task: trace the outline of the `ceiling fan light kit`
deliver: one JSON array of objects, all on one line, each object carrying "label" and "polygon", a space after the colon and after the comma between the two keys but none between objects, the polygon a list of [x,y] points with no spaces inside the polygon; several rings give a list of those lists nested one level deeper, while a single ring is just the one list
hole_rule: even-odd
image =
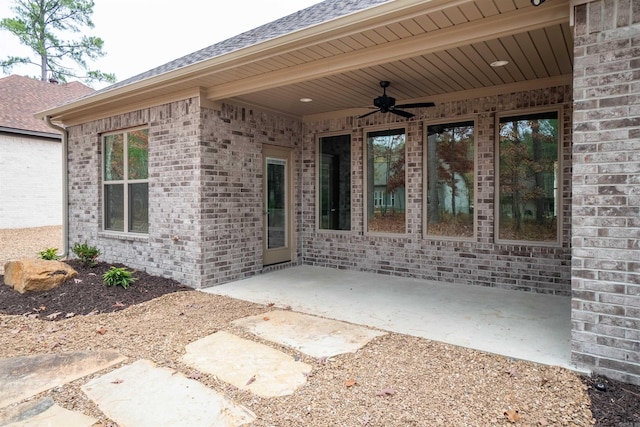
[{"label": "ceiling fan light kit", "polygon": [[390,86],[390,81],[380,81],[380,85],[383,89],[383,94],[373,99],[373,104],[376,110],[360,116],[358,118],[363,118],[378,112],[385,113],[389,112],[405,118],[410,118],[415,116],[415,114],[402,110],[402,108],[417,108],[432,107],[436,105],[432,102],[412,103],[395,105],[396,99],[386,94],[386,88]]}]

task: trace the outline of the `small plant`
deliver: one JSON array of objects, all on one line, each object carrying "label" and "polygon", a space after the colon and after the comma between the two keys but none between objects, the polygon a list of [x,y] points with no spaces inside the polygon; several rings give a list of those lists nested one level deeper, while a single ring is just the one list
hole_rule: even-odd
[{"label": "small plant", "polygon": [[73,253],[78,257],[80,261],[84,266],[93,267],[98,264],[96,260],[99,255],[100,255],[100,251],[96,247],[92,246],[88,246],[86,242],[82,244],[77,243],[72,249]]},{"label": "small plant", "polygon": [[54,248],[50,247],[38,253],[41,259],[46,260],[59,260],[60,258],[61,257],[57,255],[58,248]]},{"label": "small plant", "polygon": [[112,266],[103,276],[104,283],[108,286],[120,285],[125,289],[127,289],[133,281],[138,280],[132,276],[133,273],[125,268],[121,267],[114,267]]}]

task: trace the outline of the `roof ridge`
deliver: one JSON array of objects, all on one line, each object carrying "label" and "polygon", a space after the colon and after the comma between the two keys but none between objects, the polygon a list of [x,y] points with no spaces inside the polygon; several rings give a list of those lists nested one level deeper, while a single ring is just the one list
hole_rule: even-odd
[{"label": "roof ridge", "polygon": [[111,85],[99,90],[93,94],[102,93],[191,65],[280,37],[354,13],[393,0],[326,0],[306,8],[208,46],[164,64]]}]

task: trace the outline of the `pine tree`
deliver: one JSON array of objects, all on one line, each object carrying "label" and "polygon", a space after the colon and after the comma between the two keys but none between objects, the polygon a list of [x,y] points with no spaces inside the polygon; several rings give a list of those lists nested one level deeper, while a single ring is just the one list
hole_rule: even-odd
[{"label": "pine tree", "polygon": [[[12,9],[17,16],[0,20],[0,28],[8,31],[19,38],[20,42],[31,49],[38,58],[10,56],[0,61],[0,65],[5,73],[9,73],[13,66],[21,64],[36,65],[40,67],[40,78],[44,81],[51,79],[66,82],[69,77],[90,82],[98,81],[115,82],[115,75],[95,70],[88,70],[87,59],[96,59],[105,55],[103,49],[104,41],[98,37],[84,35],[76,40],[62,40],[62,34],[86,32],[86,28],[94,28],[92,19],[94,0],[15,0],[15,5]],[[82,69],[84,73],[70,67],[63,62],[69,58]]]}]

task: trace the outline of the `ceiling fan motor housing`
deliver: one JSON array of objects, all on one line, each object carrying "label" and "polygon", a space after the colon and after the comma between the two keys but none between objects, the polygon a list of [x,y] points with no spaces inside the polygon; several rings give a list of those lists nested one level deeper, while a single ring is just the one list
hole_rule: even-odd
[{"label": "ceiling fan motor housing", "polygon": [[368,116],[377,112],[386,113],[390,112],[405,118],[410,118],[415,116],[415,114],[399,109],[402,108],[412,108],[433,107],[435,104],[431,102],[425,102],[396,105],[396,99],[386,95],[386,88],[390,86],[390,81],[380,81],[380,85],[383,89],[383,95],[377,97],[373,99],[374,106],[379,109],[360,116],[358,118],[363,118]]},{"label": "ceiling fan motor housing", "polygon": [[395,104],[395,98],[386,95],[382,95],[374,99],[374,106],[380,108],[380,111],[384,113],[389,111]]}]

